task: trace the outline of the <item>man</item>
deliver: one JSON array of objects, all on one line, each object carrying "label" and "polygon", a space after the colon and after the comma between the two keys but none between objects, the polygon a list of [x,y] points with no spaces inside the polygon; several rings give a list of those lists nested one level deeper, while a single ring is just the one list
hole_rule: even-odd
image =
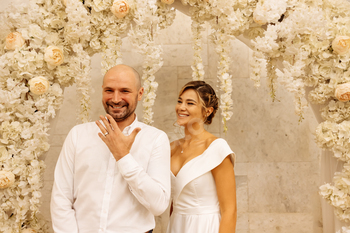
[{"label": "man", "polygon": [[110,69],[104,76],[102,102],[107,114],[105,117],[100,116],[100,121],[77,125],[69,133],[64,144],[55,169],[55,178],[51,201],[51,213],[54,232],[59,233],[95,233],[99,232],[116,233],[138,233],[151,232],[155,225],[154,215],[159,215],[165,211],[168,206],[170,197],[170,151],[168,138],[165,133],[155,128],[139,122],[134,112],[138,101],[142,99],[143,90],[138,73],[131,67],[124,65],[119,65]]}]

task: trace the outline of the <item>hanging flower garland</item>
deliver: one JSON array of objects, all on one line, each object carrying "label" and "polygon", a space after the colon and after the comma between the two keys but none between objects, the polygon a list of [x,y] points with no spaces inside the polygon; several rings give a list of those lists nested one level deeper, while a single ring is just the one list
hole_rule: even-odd
[{"label": "hanging flower garland", "polygon": [[156,1],[142,1],[137,6],[137,12],[134,19],[136,26],[132,27],[128,34],[129,37],[134,47],[138,49],[138,52],[144,56],[143,66],[142,64],[143,72],[142,77],[144,90],[143,109],[143,121],[147,124],[153,124],[153,112],[152,108],[156,98],[156,92],[159,84],[155,80],[155,73],[163,66],[163,61],[161,57],[162,51],[161,46],[156,44],[154,40],[160,29],[171,24],[175,16],[175,9],[170,9],[165,5],[169,3],[160,3]]},{"label": "hanging flower garland", "polygon": [[201,54],[202,50],[202,33],[204,30],[204,25],[203,27],[204,22],[203,18],[200,17],[200,13],[199,8],[191,8],[191,16],[192,20],[191,29],[192,33],[193,49],[194,53],[193,58],[193,62],[191,67],[193,71],[192,75],[192,79],[195,80],[204,80],[204,74],[205,74],[203,62]]},{"label": "hanging flower garland", "polygon": [[231,118],[233,114],[232,109],[233,104],[232,95],[232,75],[229,74],[229,68],[231,59],[229,55],[230,53],[230,43],[226,43],[233,37],[229,36],[224,30],[217,29],[215,34],[215,38],[214,42],[216,46],[216,51],[219,56],[217,76],[218,76],[219,84],[222,92],[220,96],[220,106],[222,116],[222,120],[224,131],[225,133],[228,130],[227,125],[227,121]]},{"label": "hanging flower garland", "polygon": [[83,4],[79,1],[74,0],[69,2],[69,4],[65,3],[68,22],[65,26],[65,42],[72,45],[72,52],[74,52],[76,56],[71,60],[75,69],[74,73],[78,74],[75,78],[76,83],[77,95],[80,101],[79,112],[79,119],[84,123],[89,122],[89,111],[91,107],[90,93],[91,93],[90,63],[91,59],[87,52],[83,50],[83,46],[87,47],[91,38],[90,23],[90,19],[87,11]]}]

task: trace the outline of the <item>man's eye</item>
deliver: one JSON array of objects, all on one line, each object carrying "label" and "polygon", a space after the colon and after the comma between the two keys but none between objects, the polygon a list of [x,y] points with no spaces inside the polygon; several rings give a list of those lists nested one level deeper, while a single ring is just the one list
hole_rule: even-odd
[{"label": "man's eye", "polygon": [[178,103],[182,103],[179,99],[177,102]]}]

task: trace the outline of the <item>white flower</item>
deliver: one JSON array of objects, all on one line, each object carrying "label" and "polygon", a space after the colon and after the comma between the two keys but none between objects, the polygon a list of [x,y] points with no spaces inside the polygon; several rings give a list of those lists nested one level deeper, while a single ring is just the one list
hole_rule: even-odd
[{"label": "white flower", "polygon": [[9,187],[13,184],[15,180],[15,176],[12,172],[8,171],[0,171],[0,189],[4,189]]},{"label": "white flower", "polygon": [[340,101],[345,102],[350,100],[350,83],[343,83],[345,84],[341,84],[336,87],[335,94],[334,94],[336,98]]},{"label": "white flower", "polygon": [[55,46],[50,46],[45,49],[44,60],[47,62],[50,69],[54,69],[53,68],[62,64],[64,60],[63,52],[59,47]]},{"label": "white flower", "polygon": [[48,80],[44,77],[42,76],[38,76],[29,80],[30,91],[34,94],[39,95],[46,93],[50,85]]},{"label": "white flower", "polygon": [[111,8],[111,12],[118,18],[120,19],[126,16],[129,12],[129,5],[127,1],[125,0],[115,0]]},{"label": "white flower", "polygon": [[9,154],[5,146],[0,145],[0,161],[5,161],[9,159]]},{"label": "white flower", "polygon": [[169,4],[169,5],[174,3],[174,0],[161,0],[162,3]]},{"label": "white flower", "polygon": [[255,10],[254,11],[253,19],[257,24],[262,25],[263,25],[267,23],[274,23],[278,21],[281,17],[282,14],[285,13],[287,6],[287,1],[285,0],[266,0],[264,1],[259,1]]},{"label": "white flower", "polygon": [[110,2],[112,1],[108,0],[94,0],[93,3],[93,8],[96,12],[100,12],[104,10],[108,9],[109,5],[110,7]]},{"label": "white flower", "polygon": [[25,42],[24,38],[23,38],[21,33],[18,32],[14,32],[9,34],[8,35],[6,38],[6,42],[5,49],[10,50],[14,50],[21,47],[25,44]]},{"label": "white flower", "polygon": [[63,5],[66,6],[67,6],[67,0],[62,0]]},{"label": "white flower", "polygon": [[350,37],[346,36],[338,36],[333,40],[332,45],[332,47],[334,52],[340,55],[344,55],[348,53],[350,48]]},{"label": "white flower", "polygon": [[37,232],[33,229],[31,228],[27,228],[23,230],[22,229],[21,233],[35,233]]}]

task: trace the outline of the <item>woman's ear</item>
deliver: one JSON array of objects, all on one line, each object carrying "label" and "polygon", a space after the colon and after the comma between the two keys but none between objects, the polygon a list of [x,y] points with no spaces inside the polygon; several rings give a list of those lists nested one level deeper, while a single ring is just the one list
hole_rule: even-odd
[{"label": "woman's ear", "polygon": [[210,115],[213,111],[214,110],[213,107],[209,107],[207,108],[206,109],[206,113],[205,117],[209,117]]}]

